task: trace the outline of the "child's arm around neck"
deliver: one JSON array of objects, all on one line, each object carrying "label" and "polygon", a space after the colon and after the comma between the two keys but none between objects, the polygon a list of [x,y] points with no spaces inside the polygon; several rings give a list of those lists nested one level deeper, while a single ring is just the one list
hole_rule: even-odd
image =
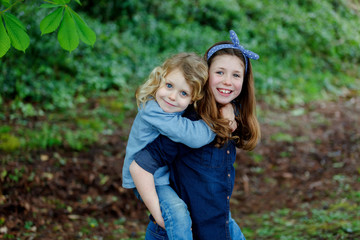
[{"label": "child's arm around neck", "polygon": [[159,133],[168,137],[173,141],[182,143],[192,148],[198,148],[203,146],[213,141],[216,135],[206,123],[202,120],[196,121],[191,120],[181,115],[183,112],[172,113],[168,113],[164,112],[156,102],[157,101],[151,100],[153,101],[148,101],[146,105],[142,110],[140,114],[143,120],[147,122],[155,128]]}]

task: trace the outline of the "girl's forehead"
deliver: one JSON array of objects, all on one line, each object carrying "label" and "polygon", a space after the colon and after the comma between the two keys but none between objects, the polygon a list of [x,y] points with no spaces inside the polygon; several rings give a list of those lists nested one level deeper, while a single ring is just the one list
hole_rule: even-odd
[{"label": "girl's forehead", "polygon": [[168,82],[180,88],[187,89],[191,89],[191,87],[189,83],[187,83],[192,81],[187,80],[184,75],[182,71],[179,69],[177,68],[172,71],[168,72],[163,81],[166,82]]},{"label": "girl's forehead", "polygon": [[242,69],[244,69],[245,66],[243,62],[238,56],[234,55],[218,55],[220,56],[216,56],[213,60],[210,67],[214,67],[229,68],[235,68],[239,70]]},{"label": "girl's forehead", "polygon": [[169,80],[173,79],[177,79],[184,78],[184,75],[182,71],[180,70],[182,69],[176,68],[173,69],[167,72],[167,75],[166,73],[165,78]]}]

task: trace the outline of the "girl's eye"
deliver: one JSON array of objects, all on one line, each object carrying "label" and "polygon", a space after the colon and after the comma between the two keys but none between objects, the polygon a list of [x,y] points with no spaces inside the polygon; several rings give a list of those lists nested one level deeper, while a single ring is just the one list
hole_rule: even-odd
[{"label": "girl's eye", "polygon": [[181,94],[182,96],[186,97],[188,94],[184,91],[182,91]]},{"label": "girl's eye", "polygon": [[225,72],[219,71],[217,71],[216,74],[223,75],[224,73]]},{"label": "girl's eye", "polygon": [[236,78],[240,78],[240,76],[241,75],[237,74],[232,75]]},{"label": "girl's eye", "polygon": [[166,87],[168,88],[172,88],[172,84],[168,83],[166,83]]}]

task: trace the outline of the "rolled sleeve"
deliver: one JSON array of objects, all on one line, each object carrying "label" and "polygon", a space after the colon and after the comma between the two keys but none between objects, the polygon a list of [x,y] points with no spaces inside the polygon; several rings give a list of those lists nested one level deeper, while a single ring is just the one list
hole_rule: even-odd
[{"label": "rolled sleeve", "polygon": [[175,160],[179,152],[185,152],[183,144],[174,142],[165,136],[161,135],[152,142],[153,143],[148,144],[145,148],[136,154],[134,158],[137,164],[145,170],[152,174],[159,168],[171,164]]},{"label": "rolled sleeve", "polygon": [[145,149],[137,153],[134,157],[134,161],[142,168],[148,172],[152,174],[156,173],[155,172],[161,165],[156,161],[154,159],[149,152]]}]

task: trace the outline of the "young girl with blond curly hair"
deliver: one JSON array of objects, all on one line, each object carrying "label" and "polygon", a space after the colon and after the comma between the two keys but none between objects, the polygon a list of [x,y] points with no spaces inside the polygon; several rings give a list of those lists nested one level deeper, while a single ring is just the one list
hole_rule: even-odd
[{"label": "young girl with blond curly hair", "polygon": [[[187,118],[182,117],[183,111],[187,108],[189,104],[194,104],[204,96],[203,87],[208,78],[208,69],[205,61],[199,56],[194,53],[179,53],[166,60],[162,65],[155,68],[151,73],[148,79],[144,84],[140,86],[136,92],[136,96],[138,107],[138,112],[131,129],[126,149],[126,154],[123,167],[122,178],[122,186],[125,188],[133,188],[136,195],[140,198],[135,188],[134,182],[130,174],[129,167],[134,159],[134,155],[155,139],[161,134],[166,136],[175,142],[181,143],[192,148],[198,148],[211,142],[215,136],[210,127],[202,120],[196,121],[192,121]],[[158,224],[166,229],[169,239],[192,239],[191,224],[191,219],[186,205],[169,185],[169,168],[166,166],[157,170],[154,175],[156,189],[152,189],[159,198],[154,201],[158,204],[146,204],[148,201],[146,198],[142,199],[153,216]]]}]

